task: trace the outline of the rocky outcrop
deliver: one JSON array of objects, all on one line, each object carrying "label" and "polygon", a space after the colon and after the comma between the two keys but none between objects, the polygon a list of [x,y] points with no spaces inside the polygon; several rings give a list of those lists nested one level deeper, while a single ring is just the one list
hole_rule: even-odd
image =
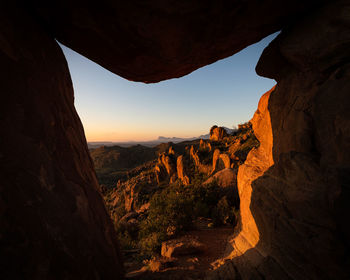
[{"label": "rocky outcrop", "polygon": [[211,169],[210,165],[204,164],[202,163],[200,158],[199,156],[199,152],[195,149],[193,145],[191,145],[190,152],[190,157],[193,159],[195,166],[199,172],[206,174],[209,174]]},{"label": "rocky outcrop", "polygon": [[119,251],[115,232],[101,197],[92,162],[89,155],[82,125],[74,107],[74,99],[72,83],[64,55],[55,40],[49,37],[43,29],[18,7],[11,7],[9,1],[0,8],[0,64],[1,68],[0,83],[1,90],[0,115],[1,138],[0,153],[0,215],[1,279],[111,279],[122,279],[123,272],[121,255]]},{"label": "rocky outcrop", "polygon": [[186,187],[186,185],[189,185],[190,181],[190,180],[187,174],[188,174],[187,168],[188,170],[188,165],[185,160],[183,155],[182,155],[177,158],[177,175],[178,177]]},{"label": "rocky outcrop", "polygon": [[230,168],[231,164],[230,163],[230,159],[228,155],[223,153],[219,155],[221,156],[218,158],[222,161],[225,168]]},{"label": "rocky outcrop", "polygon": [[200,152],[201,151],[211,152],[212,148],[210,142],[205,141],[202,139],[200,139],[199,148]]},{"label": "rocky outcrop", "polygon": [[320,5],[319,1],[285,0],[281,6],[280,1],[274,0],[258,2],[253,0],[220,2],[214,1],[174,1],[166,2],[154,0],[147,1],[147,6],[133,1],[114,1],[100,0],[96,9],[96,4],[83,1],[52,0],[48,6],[39,1],[30,4],[30,8],[34,11],[36,16],[49,32],[62,43],[87,57],[111,71],[129,80],[148,82],[156,82],[166,79],[183,76],[202,66],[212,63],[220,59],[230,56],[249,45],[280,29],[296,19],[298,14]]},{"label": "rocky outcrop", "polygon": [[190,149],[190,155],[194,161],[195,165],[198,166],[200,165],[200,161],[199,156],[193,145],[192,145]]},{"label": "rocky outcrop", "polygon": [[237,181],[237,175],[235,171],[229,168],[226,168],[216,173],[207,180],[204,184],[206,184],[210,183],[214,181],[217,181],[218,185],[219,186],[223,188],[234,187],[236,187]]},{"label": "rocky outcrop", "polygon": [[212,172],[211,170],[211,172],[212,174],[220,170],[231,167],[231,163],[230,158],[227,154],[223,153],[218,149],[216,149],[213,154]]},{"label": "rocky outcrop", "polygon": [[349,17],[350,1],[336,1],[280,34],[264,52],[257,67],[257,72],[261,75],[276,79],[278,83],[276,87],[262,97],[259,103],[259,107],[252,121],[255,134],[260,142],[260,147],[250,152],[244,165],[239,168],[238,177],[238,186],[241,202],[241,228],[232,242],[234,249],[232,254],[233,260],[217,270],[216,275],[232,270],[242,279],[348,279],[350,274],[349,267],[349,246],[350,234],[348,222],[343,218],[345,213],[350,213],[349,202],[350,146],[349,142],[350,122],[348,93],[350,88],[350,55],[348,51],[350,47]]},{"label": "rocky outcrop", "polygon": [[154,171],[156,175],[158,184],[163,181],[169,179],[170,183],[175,182],[177,174],[177,168],[175,160],[175,153],[171,146],[168,153],[163,153],[159,154],[158,161],[158,162],[155,167]]},{"label": "rocky outcrop", "polygon": [[210,130],[210,140],[215,141],[220,141],[224,139],[224,138],[228,136],[227,132],[226,132],[225,128],[221,127],[217,127],[215,124]]},{"label": "rocky outcrop", "polygon": [[[156,172],[152,172],[145,171],[130,179],[125,182],[121,183],[119,187],[110,192],[109,196],[110,195],[113,201],[114,198],[113,206],[117,206],[118,202],[122,202],[124,198],[124,207],[127,212],[134,211],[139,212],[140,207],[142,207],[143,203],[142,195],[148,194],[153,192],[157,187],[157,182],[159,185],[157,174]],[[104,197],[109,205],[110,198]]]},{"label": "rocky outcrop", "polygon": [[221,189],[220,193],[220,197],[226,196],[226,197],[231,203],[233,205],[238,208],[239,206],[239,198],[237,186],[237,170],[234,170],[230,168],[226,168],[216,173],[209,178],[203,183],[205,184],[209,184],[215,182]]}]

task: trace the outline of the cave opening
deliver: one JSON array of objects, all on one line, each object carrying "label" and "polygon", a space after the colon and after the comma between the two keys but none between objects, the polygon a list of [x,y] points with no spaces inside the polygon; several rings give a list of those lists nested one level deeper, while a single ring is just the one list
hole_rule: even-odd
[{"label": "cave opening", "polygon": [[194,270],[194,275],[220,266],[220,261],[230,254],[229,241],[240,222],[237,182],[238,167],[243,164],[250,150],[260,146],[249,121],[252,117],[261,95],[275,84],[275,80],[259,77],[255,72],[255,66],[264,48],[277,36],[277,32],[246,48],[235,55],[199,69],[186,76],[153,84],[143,84],[125,80],[60,44],[68,63],[75,93],[75,105],[83,124],[90,154],[92,158],[99,184],[99,188],[117,233],[129,276],[146,269],[153,272],[163,272],[169,270]]},{"label": "cave opening", "polygon": [[[218,213],[235,199],[209,199],[215,191],[215,177],[203,194],[203,188],[187,187],[204,179],[191,173],[226,172],[233,159],[229,155],[234,149],[228,142],[241,135],[242,141],[255,140],[240,133],[250,131],[250,125],[241,126],[232,136],[222,126],[229,119],[229,127],[240,122],[230,115],[224,121],[214,118],[222,113],[240,111],[238,100],[224,99],[216,90],[220,75],[213,82],[209,76],[201,81],[202,88],[195,94],[179,87],[174,92],[157,96],[156,88],[195,76],[198,71],[181,79],[158,83],[146,95],[137,90],[138,84],[132,83],[140,97],[110,90],[122,105],[109,98],[108,104],[100,106],[104,91],[93,87],[101,84],[110,89],[109,79],[101,83],[95,82],[93,77],[84,79],[86,90],[80,91],[76,86],[80,83],[72,66],[70,74],[67,62],[58,42],[70,47],[117,75],[133,81],[152,83],[184,76],[199,68],[232,55],[278,30],[282,33],[264,49],[256,68],[257,74],[277,81],[277,85],[262,96],[251,122],[259,147],[252,148],[237,174],[237,188],[239,193],[240,227],[228,244],[232,254],[216,263],[218,268],[201,277],[185,274],[201,263],[200,257],[187,258],[188,270],[171,272],[171,262],[145,262],[146,269],[161,270],[163,264],[170,267],[166,274],[158,273],[152,279],[350,279],[349,250],[350,231],[346,214],[350,213],[349,204],[350,145],[349,52],[350,47],[349,0],[296,1],[236,1],[103,1],[96,2],[59,0],[26,2],[20,1],[6,1],[0,10],[0,64],[2,71],[0,78],[1,93],[0,112],[0,231],[1,279],[125,279],[125,270],[130,273],[130,263],[124,258],[111,217],[107,210],[101,194],[110,194],[107,207],[123,204],[120,220],[125,216],[126,226],[137,227],[143,209],[149,217],[156,216],[143,229],[155,234],[145,234],[148,248],[159,241],[157,234],[175,234],[194,214],[207,212]],[[147,173],[148,165],[135,170],[144,185],[150,176],[164,183],[148,208],[146,203],[153,188],[143,188],[129,168],[134,162],[127,151],[128,166],[105,168],[103,160],[93,162],[86,141],[106,141],[107,137],[93,138],[82,105],[85,101],[78,96],[80,92],[88,96],[89,90],[101,99],[90,100],[93,106],[86,112],[97,113],[92,119],[105,115],[107,120],[97,122],[96,129],[103,130],[109,118],[114,125],[124,123],[122,114],[114,121],[110,112],[132,112],[125,121],[135,120],[141,125],[130,130],[148,132],[159,125],[147,119],[152,114],[146,110],[152,104],[156,112],[162,109],[159,119],[171,133],[164,135],[164,128],[139,140],[153,140],[155,136],[174,137],[173,125],[167,118],[167,113],[180,122],[180,128],[190,127],[184,136],[195,137],[211,128],[212,140],[199,142],[180,153],[177,145],[162,144],[163,151],[150,164],[153,172]],[[108,172],[118,170],[110,182],[113,189],[121,189],[122,201],[108,189],[109,176],[96,175],[98,163]],[[208,230],[215,230],[214,219],[203,214],[199,221]],[[107,163],[121,157],[123,147],[108,157]],[[149,156],[141,145],[134,147],[136,155]],[[182,219],[178,227],[169,224],[168,211],[175,220]],[[254,101],[252,112],[261,93],[269,89],[261,87]],[[166,256],[174,247],[173,243],[163,250]],[[177,115],[176,110],[187,106],[191,108]],[[138,274],[133,279],[148,279],[146,274]],[[205,122],[205,129],[193,121],[198,119]],[[128,97],[135,102],[130,106],[123,103]],[[85,132],[76,110],[75,104],[85,125]],[[94,149],[103,154],[112,148]],[[208,121],[196,110],[203,109]],[[254,96],[240,90],[240,96]],[[76,105],[71,75],[76,89]],[[140,249],[131,247],[130,255]],[[206,97],[205,91],[215,89]],[[231,98],[235,91],[227,90]],[[127,140],[136,139],[130,133]],[[138,191],[137,185],[148,191]],[[126,130],[116,127],[124,135]],[[113,134],[110,139],[120,141]],[[134,211],[124,214],[129,207]],[[163,99],[162,107],[156,104]],[[193,116],[185,115],[192,110]],[[208,198],[203,205],[202,197]],[[206,108],[203,101],[210,102]]]}]

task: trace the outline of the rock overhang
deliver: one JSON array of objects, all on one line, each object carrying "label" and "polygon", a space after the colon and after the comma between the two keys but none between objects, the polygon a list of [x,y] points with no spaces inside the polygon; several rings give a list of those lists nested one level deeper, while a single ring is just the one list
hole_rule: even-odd
[{"label": "rock overhang", "polygon": [[284,1],[282,5],[278,0],[256,1],[161,1],[153,0],[145,2],[135,1],[112,1],[102,0],[97,3],[81,1],[55,0],[48,3],[37,1],[29,7],[30,11],[46,29],[54,37],[61,43],[85,56],[114,73],[132,81],[152,83],[172,78],[177,78],[188,74],[201,67],[234,54],[246,47],[287,26],[305,12],[319,7],[323,1],[312,1],[290,0]]}]

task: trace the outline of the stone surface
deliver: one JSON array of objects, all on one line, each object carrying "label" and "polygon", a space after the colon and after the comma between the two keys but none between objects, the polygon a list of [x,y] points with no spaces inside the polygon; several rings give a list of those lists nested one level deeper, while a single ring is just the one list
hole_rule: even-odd
[{"label": "stone surface", "polygon": [[232,187],[236,187],[237,180],[237,176],[236,172],[233,169],[227,168],[216,173],[208,179],[205,183],[206,184],[210,183],[215,180],[217,180],[218,185],[223,188]]},{"label": "stone surface", "polygon": [[229,155],[225,154],[226,153],[221,153],[219,149],[215,149],[213,155],[213,159],[212,168],[211,172],[212,174],[218,171],[222,170],[226,168],[230,168],[231,166],[231,161]]},{"label": "stone surface", "polygon": [[[278,83],[276,87],[262,97],[259,103],[259,107],[252,121],[254,132],[260,142],[260,147],[250,152],[244,165],[239,168],[238,177],[238,187],[241,204],[241,227],[232,243],[234,249],[231,256],[232,261],[221,267],[214,273],[218,277],[220,273],[234,269],[241,279],[324,279],[349,279],[350,273],[349,247],[350,233],[348,220],[345,213],[350,213],[349,205],[350,159],[350,100],[348,96],[350,88],[350,16],[350,1],[337,1],[286,30],[264,51],[257,67],[258,73],[276,79]],[[228,276],[220,279],[232,279]]]},{"label": "stone surface", "polygon": [[212,148],[210,142],[206,141],[205,141],[202,139],[200,139],[199,150],[204,151],[211,152]]},{"label": "stone surface", "polygon": [[182,155],[177,158],[177,175],[180,180],[181,180],[184,185],[189,185],[190,181],[190,180],[187,174],[188,164],[186,164],[186,160],[185,160],[183,155]]},{"label": "stone surface", "polygon": [[210,130],[210,140],[215,141],[219,141],[225,139],[223,138],[228,136],[228,135],[225,129],[222,127],[213,126]]},{"label": "stone surface", "polygon": [[190,152],[190,156],[193,160],[196,168],[199,172],[206,174],[209,174],[211,170],[211,166],[207,164],[203,164],[199,156],[199,152],[195,149],[193,145],[191,145]]},{"label": "stone surface", "polygon": [[238,169],[234,170],[230,168],[226,168],[220,171],[219,171],[213,175],[204,182],[204,184],[209,184],[213,182],[214,181],[216,181],[218,186],[223,189],[220,192],[220,197],[226,196],[226,198],[230,201],[232,205],[235,205],[238,209],[239,205],[239,198],[237,186],[237,170]]},{"label": "stone surface", "polygon": [[151,0],[144,3],[135,0],[125,1],[112,1],[102,0],[97,3],[82,1],[54,0],[49,3],[42,1],[31,2],[31,9],[35,12],[37,17],[54,36],[63,44],[75,50],[109,70],[129,80],[148,82],[155,82],[185,75],[200,67],[232,55],[247,46],[280,29],[296,19],[296,15],[308,9],[318,7],[321,1],[284,0],[282,6],[280,1],[274,0],[258,1],[254,0],[242,1],[197,1],[177,0],[165,1]]},{"label": "stone surface", "polygon": [[221,154],[220,155],[219,160],[221,160],[225,168],[230,168],[231,164],[230,158],[229,155],[228,155],[224,153],[223,153]]},{"label": "stone surface", "polygon": [[196,254],[204,252],[206,248],[204,244],[201,243],[193,237],[188,236],[184,236],[182,237],[177,239],[173,239],[166,241],[162,243],[161,252],[161,256],[169,258],[176,257],[185,255],[189,255]]},{"label": "stone surface", "polygon": [[122,256],[119,252],[115,232],[98,190],[98,185],[92,163],[89,155],[82,125],[74,107],[73,88],[66,61],[60,48],[55,41],[47,36],[43,29],[17,7],[11,7],[9,3],[3,3],[0,12],[0,65],[1,69],[0,82],[1,93],[0,112],[0,169],[0,231],[1,279],[123,279]]},{"label": "stone surface", "polygon": [[200,159],[198,153],[195,149],[193,145],[192,145],[190,149],[190,155],[192,158],[194,162],[197,167],[200,166],[201,162],[200,164]]}]

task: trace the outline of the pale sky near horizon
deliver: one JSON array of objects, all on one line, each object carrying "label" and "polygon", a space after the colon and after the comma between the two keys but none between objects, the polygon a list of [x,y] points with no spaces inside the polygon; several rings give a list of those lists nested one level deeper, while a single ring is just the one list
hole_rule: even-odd
[{"label": "pale sky near horizon", "polygon": [[155,140],[158,136],[175,137],[195,137],[209,132],[210,127],[214,124],[231,128],[236,125],[247,121],[251,119],[257,107],[260,96],[274,86],[276,81],[257,76],[255,72],[255,67],[263,50],[278,33],[274,33],[253,45],[232,56],[201,68],[182,78],[172,79],[153,84],[147,84],[128,81],[112,73],[68,48],[61,45],[69,66],[75,94],[75,105],[84,127],[87,141],[136,141]]}]

